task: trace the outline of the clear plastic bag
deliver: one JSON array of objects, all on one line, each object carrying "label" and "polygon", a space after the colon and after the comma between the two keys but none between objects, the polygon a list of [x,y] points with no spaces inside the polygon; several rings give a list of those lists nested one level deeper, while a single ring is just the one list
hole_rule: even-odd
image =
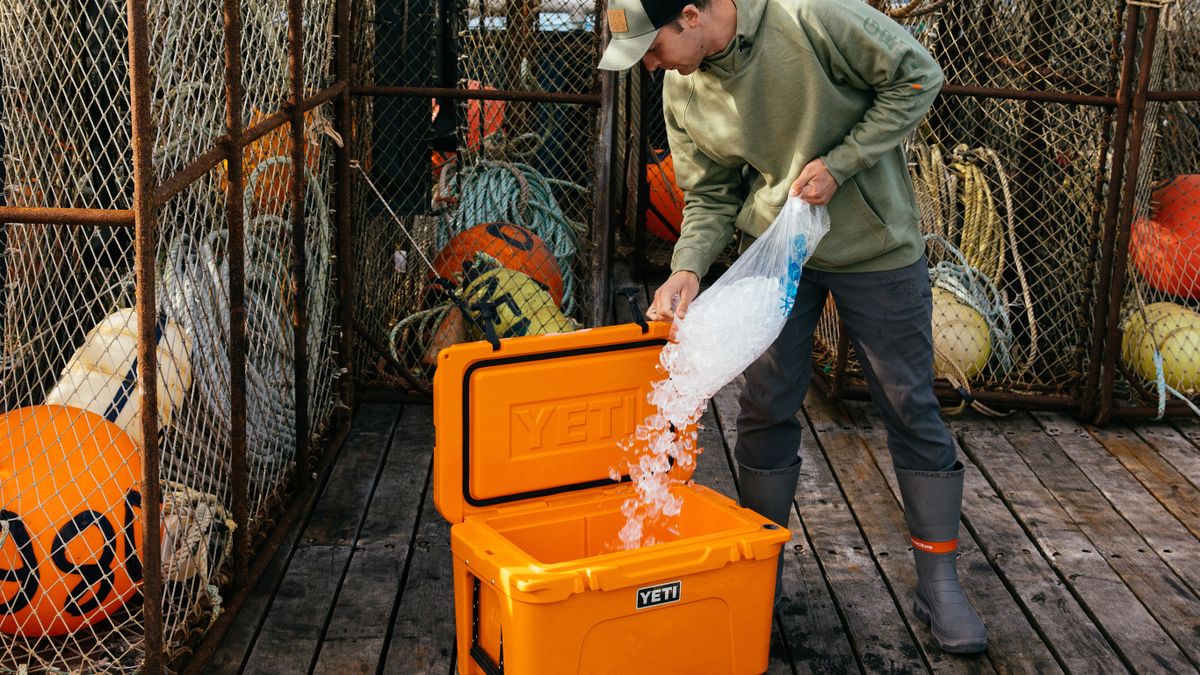
[{"label": "clear plastic bag", "polygon": [[701,293],[677,322],[675,341],[665,345],[659,361],[667,376],[652,383],[648,400],[659,409],[638,426],[637,431],[619,443],[626,454],[620,465],[611,469],[613,481],[628,473],[634,483],[635,495],[624,502],[621,510],[627,519],[614,546],[626,550],[654,544],[678,533],[673,520],[683,506],[682,498],[670,489],[683,479],[673,476],[672,463],[682,476],[690,476],[695,467],[695,455],[700,452],[695,425],[703,413],[708,399],[745,369],[775,341],[793,307],[803,266],[830,227],[826,209],[791,197],[770,227],[710,288]]},{"label": "clear plastic bag", "polygon": [[678,427],[693,420],[709,398],[743,371],[775,341],[793,307],[803,266],[829,229],[829,218],[825,207],[812,205],[797,197],[790,197],[774,222],[711,287],[700,294],[677,322],[675,341],[663,349],[660,361],[670,378],[669,384],[654,394],[656,404],[669,421]]}]

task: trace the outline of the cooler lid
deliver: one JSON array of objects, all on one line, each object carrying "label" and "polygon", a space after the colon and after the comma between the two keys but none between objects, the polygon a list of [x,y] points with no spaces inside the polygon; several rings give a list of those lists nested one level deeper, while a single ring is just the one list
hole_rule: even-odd
[{"label": "cooler lid", "polygon": [[504,339],[496,350],[486,341],[455,345],[440,352],[434,380],[435,463],[434,470],[434,500],[439,511],[449,522],[460,522],[471,512],[508,503],[612,484],[610,471],[624,455],[617,443],[656,409],[647,401],[662,346],[666,344],[670,325],[655,322],[646,330],[635,324],[581,330],[572,333]]}]

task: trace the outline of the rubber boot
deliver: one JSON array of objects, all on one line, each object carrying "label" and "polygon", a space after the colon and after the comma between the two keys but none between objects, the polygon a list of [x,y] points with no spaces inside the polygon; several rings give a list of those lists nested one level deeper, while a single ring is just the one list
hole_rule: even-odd
[{"label": "rubber boot", "polygon": [[[780,469],[764,471],[745,466],[739,462],[740,498],[741,505],[754,511],[787,529],[801,466],[799,457],[794,465]],[[778,608],[782,590],[781,581],[784,549],[781,549],[777,569],[774,598],[774,607]]]},{"label": "rubber boot", "polygon": [[945,652],[963,654],[983,652],[987,645],[987,633],[982,621],[964,594],[956,570],[956,555],[964,471],[961,463],[957,463],[953,471],[935,472],[895,469],[905,508],[905,516],[912,539],[918,581],[914,598],[914,614],[930,626],[935,643]]}]

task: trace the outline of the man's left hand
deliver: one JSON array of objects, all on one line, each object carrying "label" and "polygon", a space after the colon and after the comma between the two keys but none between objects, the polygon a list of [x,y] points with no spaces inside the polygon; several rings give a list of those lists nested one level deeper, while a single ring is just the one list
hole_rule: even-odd
[{"label": "man's left hand", "polygon": [[816,205],[827,205],[834,195],[838,187],[837,182],[830,173],[822,159],[817,158],[807,164],[791,187],[789,192],[790,196],[798,196],[808,203]]}]

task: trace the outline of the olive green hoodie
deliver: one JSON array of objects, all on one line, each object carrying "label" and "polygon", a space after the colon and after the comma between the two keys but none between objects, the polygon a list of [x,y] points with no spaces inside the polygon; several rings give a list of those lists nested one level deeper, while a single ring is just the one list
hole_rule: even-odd
[{"label": "olive green hoodie", "polygon": [[930,55],[903,27],[860,0],[737,0],[737,35],[723,52],[707,59],[690,76],[668,71],[664,83],[664,112],[678,184],[686,196],[682,232],[674,251],[671,270],[690,270],[702,277],[737,229],[756,237],[770,225],[787,198],[790,186],[807,163],[820,156],[839,186],[829,206],[831,228],[808,264],[823,271],[884,271],[914,263],[924,250],[912,186],[901,143],[926,114],[943,82],[942,72]]}]

